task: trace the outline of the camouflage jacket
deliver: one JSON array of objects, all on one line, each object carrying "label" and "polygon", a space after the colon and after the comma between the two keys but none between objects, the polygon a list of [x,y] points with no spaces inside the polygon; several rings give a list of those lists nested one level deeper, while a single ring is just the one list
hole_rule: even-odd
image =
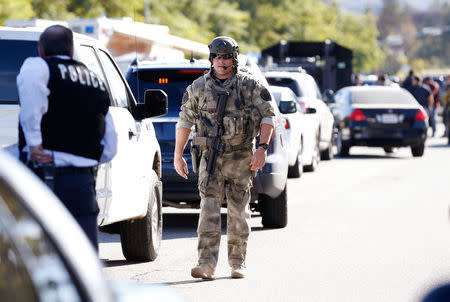
[{"label": "camouflage jacket", "polygon": [[267,88],[244,69],[239,69],[236,73],[222,83],[211,75],[211,71],[194,81],[186,90],[184,94],[179,117],[178,127],[190,128],[195,124],[195,133],[196,137],[208,137],[215,123],[215,111],[217,103],[217,96],[216,92],[225,89],[229,94],[226,105],[224,119],[223,118],[224,132],[221,140],[228,146],[249,145],[253,143],[254,138],[259,134],[260,124],[265,123],[273,126],[274,111],[271,104],[271,97]]}]

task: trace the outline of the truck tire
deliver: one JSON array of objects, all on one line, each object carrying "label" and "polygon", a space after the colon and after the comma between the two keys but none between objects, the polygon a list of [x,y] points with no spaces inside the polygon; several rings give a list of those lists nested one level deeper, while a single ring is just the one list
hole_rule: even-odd
[{"label": "truck tire", "polygon": [[333,145],[331,141],[330,142],[326,150],[321,151],[320,155],[320,159],[323,160],[329,160],[333,159],[334,156],[333,151]]},{"label": "truck tire", "polygon": [[148,203],[148,207],[146,216],[140,219],[136,219],[120,222],[120,234],[122,250],[123,254],[128,261],[152,261],[157,258],[162,238],[162,183],[158,179],[151,189]]},{"label": "truck tire", "polygon": [[352,147],[348,144],[344,143],[342,143],[341,149],[339,155],[341,157],[348,157],[349,155],[350,147]]},{"label": "truck tire", "polygon": [[419,157],[423,156],[425,147],[425,145],[426,144],[422,143],[421,144],[413,146],[411,146],[411,151],[413,156],[415,157]]},{"label": "truck tire", "polygon": [[320,136],[317,136],[316,139],[316,144],[313,152],[313,157],[310,165],[305,165],[304,167],[304,171],[307,172],[314,172],[317,168],[318,165],[320,161],[320,155],[321,157],[320,150],[320,146],[319,148],[320,143],[319,138],[320,140]]},{"label": "truck tire", "polygon": [[262,217],[262,223],[265,228],[282,228],[286,227],[288,218],[287,201],[287,193],[286,189],[287,187],[287,183],[284,189],[279,196],[273,199],[266,195],[260,195],[259,201],[260,205],[260,210]]},{"label": "truck tire", "polygon": [[303,143],[301,143],[300,149],[295,163],[293,166],[289,166],[288,169],[288,177],[291,178],[300,178],[303,172],[302,152],[303,148]]}]

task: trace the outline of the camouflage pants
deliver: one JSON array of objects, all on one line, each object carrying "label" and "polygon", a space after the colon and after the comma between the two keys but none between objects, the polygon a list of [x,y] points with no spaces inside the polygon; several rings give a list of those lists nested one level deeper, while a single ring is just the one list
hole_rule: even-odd
[{"label": "camouflage pants", "polygon": [[199,188],[201,199],[201,211],[197,230],[199,238],[198,245],[199,264],[205,263],[211,265],[214,269],[217,265],[221,233],[221,216],[220,212],[222,203],[225,199],[227,203],[227,226],[228,248],[228,259],[230,266],[234,264],[244,264],[246,256],[247,243],[250,231],[250,214],[248,205],[250,201],[250,193],[251,183],[253,178],[250,169],[250,164],[252,156],[252,150],[243,150],[239,151],[229,152],[218,156],[214,173],[210,176],[208,184],[206,184],[207,175],[206,168],[206,158],[209,153],[205,151],[201,159],[199,171]]}]

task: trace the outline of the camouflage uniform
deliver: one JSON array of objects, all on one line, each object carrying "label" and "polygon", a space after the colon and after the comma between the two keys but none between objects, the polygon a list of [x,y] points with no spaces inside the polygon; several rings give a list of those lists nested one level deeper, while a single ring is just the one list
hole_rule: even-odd
[{"label": "camouflage uniform", "polygon": [[[245,263],[247,242],[250,231],[250,215],[248,205],[250,201],[250,192],[253,176],[250,165],[254,149],[254,139],[259,133],[261,123],[273,124],[274,111],[270,103],[270,95],[267,89],[247,72],[241,69],[222,83],[214,78],[210,72],[196,80],[186,89],[183,99],[178,127],[190,128],[195,124],[195,134],[194,143],[201,145],[202,153],[199,171],[199,188],[201,199],[201,212],[197,231],[199,236],[198,246],[199,264],[208,264],[214,269],[217,264],[221,232],[221,221],[220,209],[222,204],[226,199],[227,205],[227,219],[228,253],[229,265]],[[215,110],[217,102],[216,92],[224,89],[229,92],[223,122],[225,130],[222,140],[226,147],[224,152],[218,156],[214,173],[209,176],[209,182],[206,181],[208,174],[206,169],[209,150],[205,143],[206,137],[211,136],[209,132],[215,122]]]}]

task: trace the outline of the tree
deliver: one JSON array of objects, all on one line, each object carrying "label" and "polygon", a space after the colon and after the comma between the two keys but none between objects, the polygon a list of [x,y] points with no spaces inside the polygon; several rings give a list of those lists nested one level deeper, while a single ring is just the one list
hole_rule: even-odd
[{"label": "tree", "polygon": [[402,22],[403,16],[400,10],[399,1],[397,0],[383,0],[383,6],[377,23],[380,34],[380,38],[384,40],[387,36],[393,32]]},{"label": "tree", "polygon": [[57,20],[65,20],[69,18],[73,18],[76,16],[70,13],[67,9],[67,5],[69,4],[69,0],[56,0],[52,1],[44,0],[29,0],[33,8],[34,16],[32,17],[37,18]]},{"label": "tree", "polygon": [[33,9],[29,0],[17,0],[13,1],[9,0],[0,0],[0,24],[3,24],[4,21],[8,19],[28,19],[33,17],[34,15]]},{"label": "tree", "polygon": [[337,41],[343,45],[353,50],[354,56],[353,64],[354,66],[354,70],[358,72],[364,71],[368,72],[378,68],[384,59],[385,55],[382,49],[378,46],[377,41],[378,31],[376,27],[374,15],[367,13],[362,17],[350,14],[343,14],[340,31]]}]

